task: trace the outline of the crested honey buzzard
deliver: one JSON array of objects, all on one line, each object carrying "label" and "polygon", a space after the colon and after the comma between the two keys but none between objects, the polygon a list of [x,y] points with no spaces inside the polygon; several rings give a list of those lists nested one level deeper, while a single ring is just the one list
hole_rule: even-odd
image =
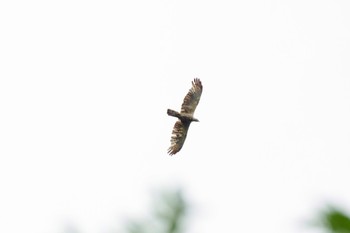
[{"label": "crested honey buzzard", "polygon": [[169,116],[177,117],[178,119],[173,128],[171,140],[171,145],[168,150],[169,155],[173,155],[180,151],[185,141],[189,127],[192,121],[198,122],[198,119],[194,118],[193,115],[198,104],[202,93],[203,87],[201,83],[200,79],[196,78],[192,82],[192,86],[185,97],[182,104],[180,113],[176,111],[169,109],[166,111]]}]

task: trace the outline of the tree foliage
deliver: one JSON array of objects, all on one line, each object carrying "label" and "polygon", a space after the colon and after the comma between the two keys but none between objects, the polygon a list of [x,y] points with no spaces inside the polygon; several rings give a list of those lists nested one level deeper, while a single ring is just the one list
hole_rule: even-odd
[{"label": "tree foliage", "polygon": [[130,221],[127,225],[127,232],[130,233],[180,233],[184,231],[184,222],[188,207],[187,203],[184,198],[182,192],[178,190],[179,191],[164,191],[157,195],[154,200],[152,215],[149,219],[134,221]]},{"label": "tree foliage", "polygon": [[321,212],[319,219],[319,223],[320,222],[322,227],[331,233],[350,233],[350,217],[343,211],[338,208],[334,207],[329,207],[322,211]]}]

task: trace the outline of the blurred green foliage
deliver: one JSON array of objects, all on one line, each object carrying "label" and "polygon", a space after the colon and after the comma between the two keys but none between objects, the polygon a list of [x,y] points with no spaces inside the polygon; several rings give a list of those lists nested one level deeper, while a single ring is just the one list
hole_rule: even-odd
[{"label": "blurred green foliage", "polygon": [[149,219],[134,221],[128,221],[126,229],[128,233],[179,233],[184,232],[184,222],[186,215],[188,211],[188,205],[183,196],[183,193],[179,190],[175,191],[165,191],[161,192],[154,197],[152,214]]},{"label": "blurred green foliage", "polygon": [[[189,210],[189,206],[181,190],[168,190],[166,191],[157,192],[153,199],[153,202],[149,216],[142,219],[134,220],[129,220],[125,225],[123,232],[130,233],[183,233]],[[350,219],[349,215],[339,208],[329,205],[322,210],[318,211],[317,218],[312,221],[307,223],[307,226],[318,227],[330,233],[350,233]],[[79,233],[78,229],[74,225],[68,224],[65,229],[65,233]]]},{"label": "blurred green foliage", "polygon": [[333,233],[350,233],[350,217],[343,211],[338,208],[334,207],[331,206],[322,211],[321,211],[319,219],[318,219],[321,224],[321,227],[327,230],[328,232]]}]

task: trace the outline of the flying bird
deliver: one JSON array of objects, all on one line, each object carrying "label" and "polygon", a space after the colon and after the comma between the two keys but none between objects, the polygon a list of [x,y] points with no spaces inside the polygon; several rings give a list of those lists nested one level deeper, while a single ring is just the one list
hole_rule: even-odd
[{"label": "flying bird", "polygon": [[180,151],[185,141],[189,127],[192,121],[198,122],[199,120],[193,117],[193,115],[198,104],[202,93],[203,87],[200,79],[196,78],[192,81],[192,86],[185,97],[182,104],[180,113],[176,111],[169,109],[166,111],[169,116],[177,117],[178,119],[173,128],[172,133],[171,141],[171,145],[168,150],[169,155],[173,155]]}]

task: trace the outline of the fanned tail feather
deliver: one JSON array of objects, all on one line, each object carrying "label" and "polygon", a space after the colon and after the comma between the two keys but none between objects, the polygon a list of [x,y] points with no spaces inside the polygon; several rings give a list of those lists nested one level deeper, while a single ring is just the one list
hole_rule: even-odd
[{"label": "fanned tail feather", "polygon": [[169,109],[168,108],[167,113],[169,116],[178,117],[178,118],[181,117],[181,114],[176,111]]}]

